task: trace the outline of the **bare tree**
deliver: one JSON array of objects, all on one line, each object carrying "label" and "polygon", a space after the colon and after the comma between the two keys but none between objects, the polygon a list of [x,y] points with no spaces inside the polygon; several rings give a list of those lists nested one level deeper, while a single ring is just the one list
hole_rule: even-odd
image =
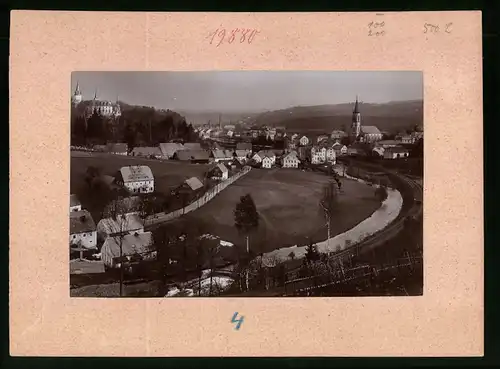
[{"label": "bare tree", "polygon": [[322,197],[320,201],[320,209],[325,217],[327,228],[327,248],[329,251],[330,240],[331,220],[333,214],[337,208],[338,198],[338,188],[336,184],[330,180],[324,188]]},{"label": "bare tree", "polygon": [[106,208],[108,212],[107,217],[111,219],[113,226],[117,226],[112,230],[112,236],[118,239],[119,246],[120,252],[119,260],[120,270],[120,296],[123,296],[124,267],[126,257],[124,257],[123,252],[123,241],[124,237],[128,234],[129,224],[129,218],[127,215],[128,211],[121,198],[117,200],[113,200]]}]

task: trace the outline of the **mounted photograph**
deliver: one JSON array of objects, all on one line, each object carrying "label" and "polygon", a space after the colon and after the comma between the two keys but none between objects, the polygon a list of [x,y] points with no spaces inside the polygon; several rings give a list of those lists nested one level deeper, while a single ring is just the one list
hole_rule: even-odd
[{"label": "mounted photograph", "polygon": [[69,215],[69,291],[71,297],[153,298],[198,297],[291,297],[418,296],[423,294],[423,224],[424,120],[423,73],[419,71],[248,71],[144,72],[74,71],[69,85],[71,116]]}]

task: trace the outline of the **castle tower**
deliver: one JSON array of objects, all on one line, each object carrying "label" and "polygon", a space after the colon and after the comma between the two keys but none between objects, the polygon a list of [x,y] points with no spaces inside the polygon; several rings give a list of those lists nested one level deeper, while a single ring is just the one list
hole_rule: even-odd
[{"label": "castle tower", "polygon": [[355,139],[359,138],[359,137],[361,133],[361,115],[359,111],[358,95],[357,97],[356,95],[356,100],[352,116],[351,134]]},{"label": "castle tower", "polygon": [[79,87],[79,83],[77,82],[76,88],[73,95],[73,102],[75,105],[80,103],[82,100],[82,95]]}]

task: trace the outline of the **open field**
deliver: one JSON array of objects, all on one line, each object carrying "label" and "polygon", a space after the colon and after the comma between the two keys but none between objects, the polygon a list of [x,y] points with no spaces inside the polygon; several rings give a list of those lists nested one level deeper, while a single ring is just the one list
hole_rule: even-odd
[{"label": "open field", "polygon": [[[244,245],[244,239],[238,233],[234,226],[234,209],[241,196],[251,193],[260,215],[260,225],[256,233],[251,236],[251,250],[256,253],[266,252],[277,248],[308,243],[308,236],[315,242],[324,241],[327,237],[325,222],[318,205],[323,187],[329,179],[326,175],[292,169],[275,169],[271,170],[253,169],[250,173],[230,186],[205,206],[181,219],[174,221],[190,224],[202,222],[210,229],[211,233],[235,244]],[[373,188],[351,180],[343,179],[342,192],[339,197],[338,210],[332,222],[331,236],[341,233],[353,227],[368,217],[381,205],[375,197]]]},{"label": "open field", "polygon": [[101,174],[113,176],[121,167],[132,165],[146,165],[150,167],[153,173],[155,180],[155,190],[161,193],[168,194],[173,187],[180,184],[186,179],[193,176],[198,176],[200,180],[209,167],[209,164],[193,164],[175,161],[158,160],[101,153],[71,152],[70,179],[70,192],[77,195],[81,202],[84,208],[92,208],[93,201],[90,197],[92,196],[85,181],[85,177],[86,171],[89,166],[100,167]]}]

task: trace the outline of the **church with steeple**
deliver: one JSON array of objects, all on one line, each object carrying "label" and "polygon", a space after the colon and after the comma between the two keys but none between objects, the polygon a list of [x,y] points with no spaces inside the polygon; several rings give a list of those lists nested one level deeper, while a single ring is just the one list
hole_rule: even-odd
[{"label": "church with steeple", "polygon": [[75,105],[77,105],[82,102],[82,95],[79,87],[79,83],[77,82],[76,88],[72,97],[72,103]]},{"label": "church with steeple", "polygon": [[375,126],[363,126],[361,123],[361,119],[360,104],[358,100],[358,96],[357,95],[352,115],[351,131],[350,133],[351,141],[356,142],[362,142],[371,143],[382,140],[383,136],[379,129]]}]

